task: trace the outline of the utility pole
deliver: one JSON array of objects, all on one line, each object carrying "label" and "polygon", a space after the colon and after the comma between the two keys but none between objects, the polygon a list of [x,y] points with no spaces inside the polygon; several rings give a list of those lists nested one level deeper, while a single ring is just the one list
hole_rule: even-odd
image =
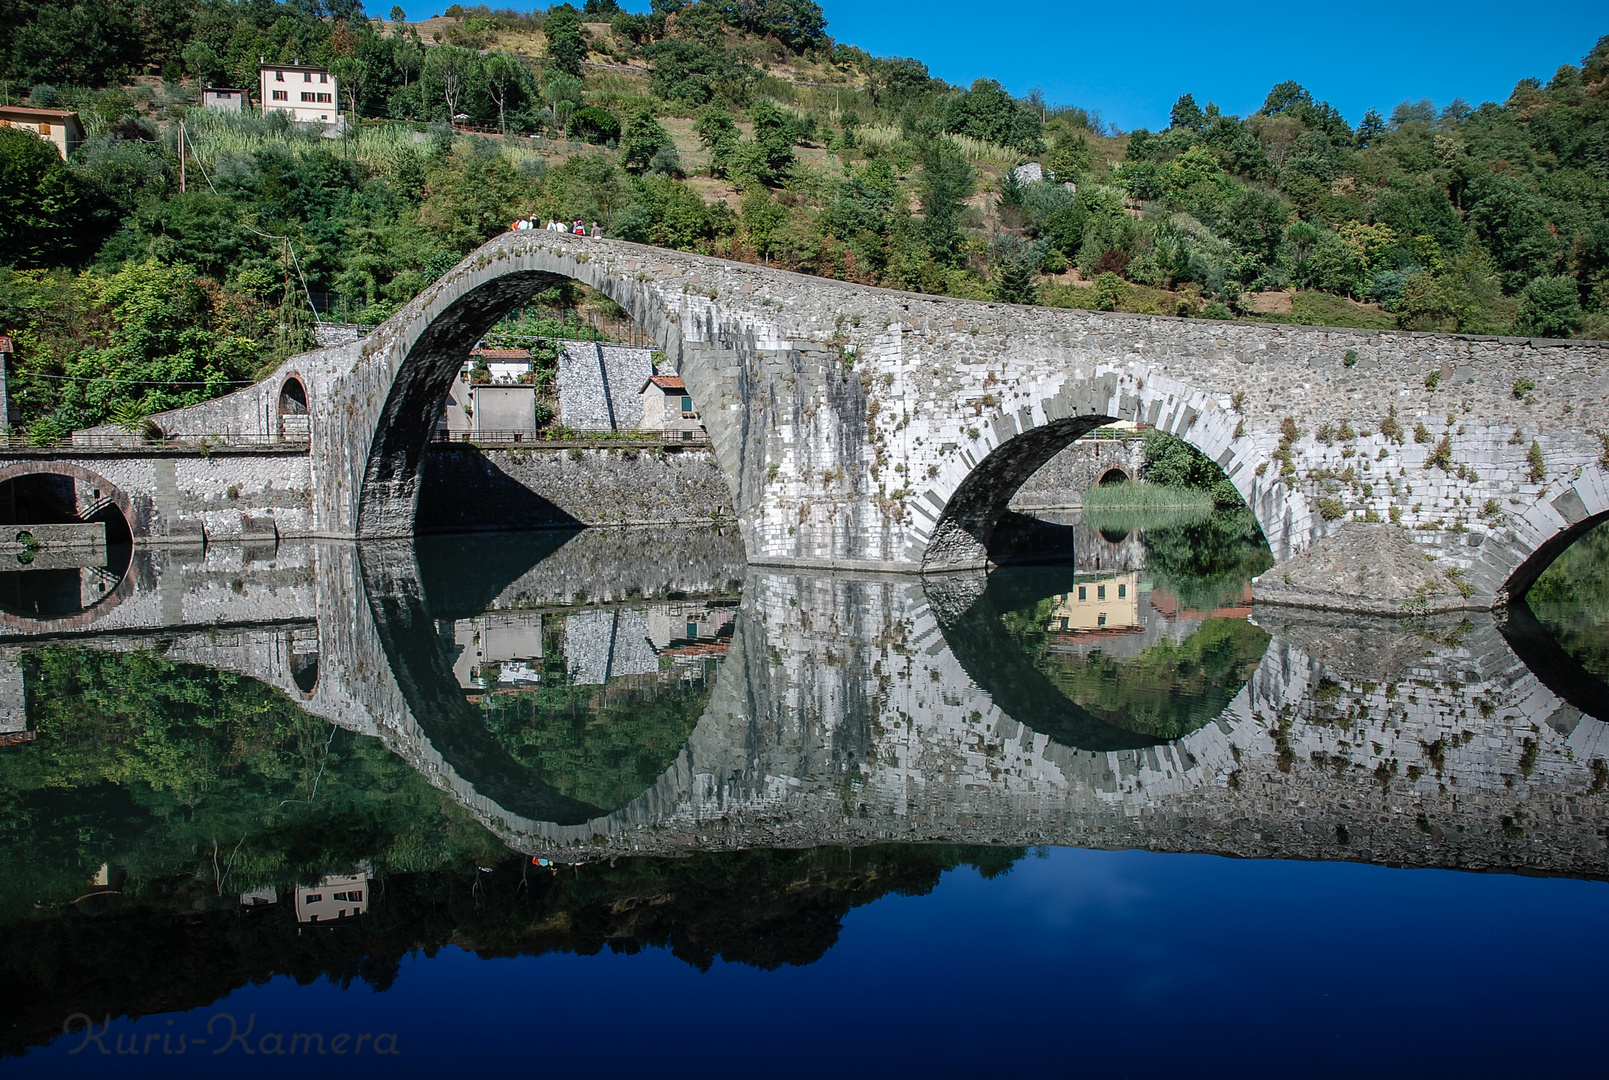
[{"label": "utility pole", "polygon": [[182,194],[186,191],[186,166],[184,122],[181,118],[178,122],[180,166],[180,190]]}]

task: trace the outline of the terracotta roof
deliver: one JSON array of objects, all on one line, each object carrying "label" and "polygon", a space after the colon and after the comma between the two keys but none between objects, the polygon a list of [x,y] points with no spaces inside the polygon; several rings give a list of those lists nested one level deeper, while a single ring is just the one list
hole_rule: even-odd
[{"label": "terracotta roof", "polygon": [[532,359],[532,355],[528,350],[518,349],[497,349],[477,348],[472,351],[471,355],[490,360],[524,360],[528,361]]},{"label": "terracotta roof", "polygon": [[650,383],[666,391],[684,392],[686,388],[683,379],[676,375],[655,375],[650,377],[644,385],[644,391]]},{"label": "terracotta roof", "polygon": [[70,118],[77,122],[79,118],[75,111],[17,106],[0,106],[0,114],[9,117],[31,117],[41,119],[50,119],[63,120]]}]

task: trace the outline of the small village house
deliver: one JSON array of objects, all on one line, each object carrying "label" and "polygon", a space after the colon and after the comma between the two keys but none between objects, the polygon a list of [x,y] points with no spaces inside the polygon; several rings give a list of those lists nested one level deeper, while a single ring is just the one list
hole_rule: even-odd
[{"label": "small village house", "polygon": [[32,131],[53,144],[64,160],[84,141],[84,131],[77,113],[72,111],[14,106],[0,107],[0,126],[21,128]]},{"label": "small village house", "polygon": [[698,441],[703,433],[703,427],[682,379],[679,375],[651,375],[641,387],[642,413],[641,429],[647,431],[659,431],[667,441]]},{"label": "small village house", "polygon": [[288,112],[295,121],[326,124],[338,122],[340,117],[337,79],[327,68],[298,64],[265,64],[260,67],[260,98],[264,114],[277,111]]},{"label": "small village house", "polygon": [[249,93],[245,89],[235,88],[213,87],[209,86],[202,89],[201,100],[203,108],[219,111],[232,112],[244,112]]},{"label": "small village house", "polygon": [[528,349],[498,349],[477,347],[471,351],[471,366],[477,363],[485,363],[491,375],[490,382],[497,385],[513,384],[528,381],[533,357]]},{"label": "small village house", "polygon": [[535,412],[535,387],[530,384],[471,384],[470,389],[471,415],[471,438],[475,440],[514,442],[529,441],[536,437]]},{"label": "small village house", "polygon": [[654,374],[653,350],[614,343],[571,340],[561,342],[556,382],[558,423],[577,431],[633,431],[641,428],[639,389],[645,379]]}]

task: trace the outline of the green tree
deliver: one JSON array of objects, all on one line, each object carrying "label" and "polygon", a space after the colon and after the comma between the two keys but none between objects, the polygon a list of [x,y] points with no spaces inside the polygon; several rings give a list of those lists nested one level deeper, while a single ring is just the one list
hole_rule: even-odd
[{"label": "green tree", "polygon": [[730,114],[718,106],[709,104],[698,113],[695,130],[701,144],[710,154],[709,172],[712,177],[722,177],[727,175],[735,151],[741,139],[740,132]]},{"label": "green tree", "polygon": [[570,3],[564,3],[549,10],[543,29],[546,38],[549,63],[557,71],[575,77],[581,76],[581,64],[588,50],[586,33],[581,24],[580,14]]},{"label": "green tree", "polygon": [[0,129],[0,264],[23,267],[59,264],[74,246],[74,235],[82,208],[79,190],[72,173],[52,143],[21,127],[4,127]]},{"label": "green tree", "polygon": [[222,77],[224,68],[223,62],[214,50],[203,41],[193,41],[184,47],[181,54],[190,74],[205,84]]},{"label": "green tree", "polygon": [[753,68],[731,57],[722,50],[682,38],[672,38],[657,42],[644,50],[650,61],[650,91],[660,98],[700,106],[722,97],[735,101],[746,100],[749,86],[756,74]]},{"label": "green tree", "polygon": [[792,118],[773,102],[761,101],[751,111],[751,119],[754,126],[753,141],[744,148],[747,152],[745,164],[760,182],[772,185],[780,184],[795,162],[794,150],[795,130]]},{"label": "green tree", "polygon": [[996,299],[1004,303],[1035,304],[1039,302],[1037,275],[1043,260],[1043,250],[1037,245],[1025,242],[1013,237],[1003,235],[996,238],[994,245],[994,257],[995,269],[992,290]]},{"label": "green tree", "polygon": [[121,4],[114,6],[98,0],[80,0],[71,4],[41,4],[35,12],[33,19],[19,26],[7,26],[12,35],[11,73],[26,84],[53,80],[68,84],[102,85],[118,76],[130,65],[138,38]]},{"label": "green tree", "polygon": [[1205,127],[1205,115],[1190,93],[1185,93],[1175,103],[1170,112],[1170,129],[1194,133],[1200,132]]},{"label": "green tree", "polygon": [[1568,338],[1575,332],[1581,322],[1582,312],[1577,282],[1571,277],[1560,275],[1534,279],[1525,288],[1520,301],[1516,329],[1517,333],[1549,338]]},{"label": "green tree", "polygon": [[513,94],[517,94],[525,79],[525,68],[516,58],[504,53],[493,53],[482,60],[481,73],[489,93],[498,108],[499,132],[507,136],[507,107]]},{"label": "green tree", "polygon": [[966,238],[960,227],[960,217],[964,202],[973,192],[974,172],[952,140],[938,137],[924,140],[917,146],[922,169],[918,188],[923,216],[922,231],[926,245],[934,260],[945,265],[959,261]]},{"label": "green tree", "polygon": [[1035,111],[1010,96],[999,83],[988,79],[979,79],[968,89],[953,97],[946,103],[943,113],[943,128],[947,133],[957,134],[1014,148],[1026,154],[1037,154],[1043,150],[1041,118]]},{"label": "green tree", "polygon": [[1559,241],[1549,227],[1546,211],[1541,201],[1522,180],[1511,174],[1484,173],[1470,186],[1474,202],[1469,211],[1469,219],[1487,251],[1493,256],[1507,288],[1517,290],[1532,278],[1550,274],[1561,252]]},{"label": "green tree", "polygon": [[549,72],[543,87],[543,96],[552,111],[554,122],[561,130],[562,137],[569,139],[569,127],[574,111],[579,108],[583,97],[583,82],[578,78],[556,72]]},{"label": "green tree", "polygon": [[644,107],[628,121],[620,144],[621,164],[628,172],[639,175],[649,170],[654,161],[668,149],[674,155],[674,144],[668,132],[655,118],[652,109]]},{"label": "green tree", "polygon": [[445,44],[429,50],[425,57],[424,73],[438,98],[444,104],[449,125],[455,126],[464,103],[469,81],[479,59],[473,50]]}]

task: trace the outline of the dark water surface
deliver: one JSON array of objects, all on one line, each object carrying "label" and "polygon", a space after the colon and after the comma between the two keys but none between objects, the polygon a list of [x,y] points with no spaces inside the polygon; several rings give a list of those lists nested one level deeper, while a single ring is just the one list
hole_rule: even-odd
[{"label": "dark water surface", "polygon": [[333,1067],[403,1075],[531,1069],[568,1075],[1059,1074],[1545,1075],[1598,1069],[1609,892],[1609,707],[1609,541],[1590,533],[1541,580],[1524,610],[1407,623],[1252,606],[1249,580],[1269,562],[1246,518],[1222,514],[1204,521],[1097,530],[1069,518],[1035,541],[1066,553],[1051,563],[924,580],[747,569],[735,535],[604,530],[370,544],[135,551],[125,571],[83,570],[79,604],[9,605],[0,620],[0,1069],[37,1076],[84,1072],[251,1075]]}]

